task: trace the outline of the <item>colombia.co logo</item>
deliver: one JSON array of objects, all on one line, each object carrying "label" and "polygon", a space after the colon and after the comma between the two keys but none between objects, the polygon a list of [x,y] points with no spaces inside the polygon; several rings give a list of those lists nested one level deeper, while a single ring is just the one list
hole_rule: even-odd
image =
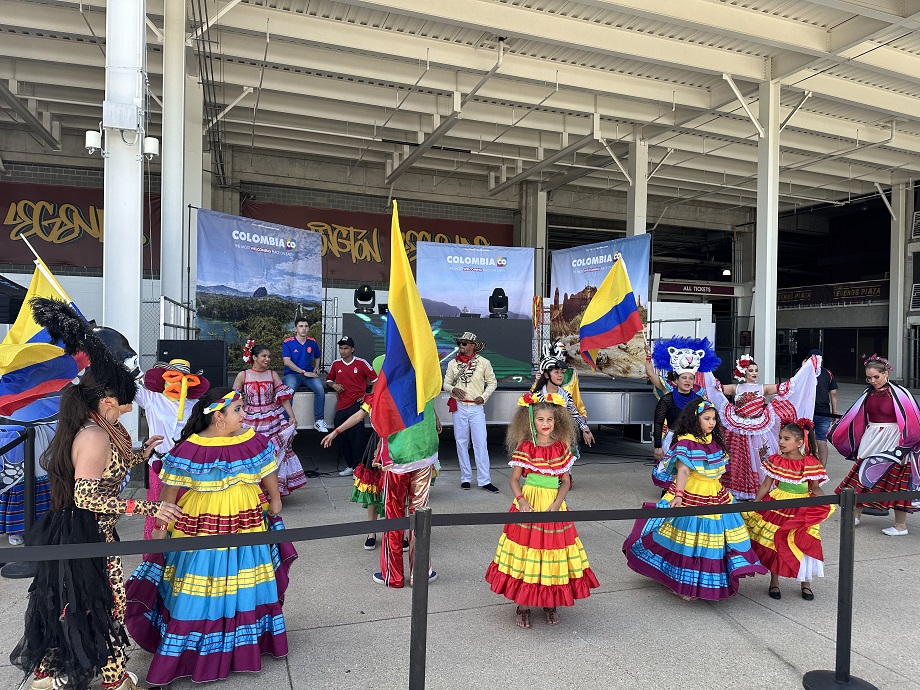
[{"label": "colombia.co logo", "polygon": [[285,248],[288,250],[295,250],[297,245],[296,240],[292,238],[285,238]]},{"label": "colombia.co logo", "polygon": [[507,258],[501,256],[496,259],[496,266],[502,268],[506,267],[507,263]]}]

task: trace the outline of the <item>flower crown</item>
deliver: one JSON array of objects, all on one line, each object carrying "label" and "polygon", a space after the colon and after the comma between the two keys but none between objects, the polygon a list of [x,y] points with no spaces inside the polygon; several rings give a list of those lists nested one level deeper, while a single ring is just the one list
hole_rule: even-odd
[{"label": "flower crown", "polygon": [[252,349],[255,345],[255,341],[252,339],[248,339],[244,345],[242,349],[243,357],[242,356],[243,362],[247,364],[251,363],[252,359],[252,355],[251,353]]},{"label": "flower crown", "polygon": [[735,379],[742,382],[746,376],[746,369],[754,362],[753,357],[749,354],[744,354],[735,363],[735,367],[732,373]]},{"label": "flower crown", "polygon": [[709,400],[703,399],[697,406],[696,412],[697,416],[701,415],[704,411],[711,409],[715,409],[715,405]]},{"label": "flower crown", "polygon": [[530,407],[539,403],[547,403],[566,407],[565,399],[557,393],[548,393],[545,395],[538,393],[527,393],[519,398],[517,405],[521,407]]},{"label": "flower crown", "polygon": [[892,367],[887,359],[875,353],[869,356],[863,355],[862,358],[865,366],[869,366],[869,365],[874,363],[878,363],[884,366],[885,370],[889,372],[893,371],[893,367]]}]

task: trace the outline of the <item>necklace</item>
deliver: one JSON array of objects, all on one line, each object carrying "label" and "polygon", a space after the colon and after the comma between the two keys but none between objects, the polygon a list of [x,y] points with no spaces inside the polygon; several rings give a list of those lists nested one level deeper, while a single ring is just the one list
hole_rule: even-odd
[{"label": "necklace", "polygon": [[90,413],[90,418],[109,435],[110,440],[125,462],[130,462],[132,455],[132,443],[130,435],[122,424],[118,420],[113,423],[109,421],[103,416],[94,411]]}]

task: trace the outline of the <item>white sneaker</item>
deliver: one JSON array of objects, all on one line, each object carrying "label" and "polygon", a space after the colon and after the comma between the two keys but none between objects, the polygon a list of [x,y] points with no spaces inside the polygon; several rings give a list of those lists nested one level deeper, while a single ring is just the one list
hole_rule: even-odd
[{"label": "white sneaker", "polygon": [[313,428],[318,431],[322,433],[328,433],[329,431],[326,424],[324,420],[319,420],[314,423]]},{"label": "white sneaker", "polygon": [[907,529],[900,530],[893,526],[881,530],[883,534],[890,536],[903,536],[909,534]]},{"label": "white sneaker", "polygon": [[345,477],[353,475],[354,471],[353,468],[347,467],[346,468],[337,474],[341,477]]},{"label": "white sneaker", "polygon": [[24,544],[24,536],[21,534],[9,534],[8,537],[9,544],[16,546]]},{"label": "white sneaker", "polygon": [[858,526],[860,523],[860,518],[855,516],[854,521],[855,526]]}]

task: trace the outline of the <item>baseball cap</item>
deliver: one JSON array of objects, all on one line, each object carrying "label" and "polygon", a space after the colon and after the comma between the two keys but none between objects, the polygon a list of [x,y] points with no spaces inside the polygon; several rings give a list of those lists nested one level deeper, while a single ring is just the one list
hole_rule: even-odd
[{"label": "baseball cap", "polygon": [[815,348],[809,351],[807,356],[823,356],[822,350]]},{"label": "baseball cap", "polygon": [[345,345],[354,348],[355,344],[354,340],[348,336],[343,336],[337,343],[337,345]]}]

